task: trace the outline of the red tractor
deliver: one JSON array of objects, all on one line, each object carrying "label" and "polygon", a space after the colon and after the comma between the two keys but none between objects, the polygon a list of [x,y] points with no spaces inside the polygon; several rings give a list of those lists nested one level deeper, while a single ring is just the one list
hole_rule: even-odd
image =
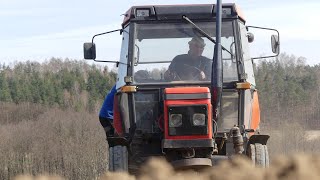
[{"label": "red tractor", "polygon": [[[117,31],[123,36],[120,59],[117,63],[118,68],[117,87],[114,104],[114,127],[116,131],[114,136],[108,138],[109,148],[109,171],[129,171],[135,173],[146,159],[152,156],[164,156],[175,168],[194,168],[213,165],[236,154],[242,154],[251,158],[254,163],[266,167],[269,163],[267,145],[268,135],[259,134],[260,114],[258,96],[253,69],[253,59],[249,53],[249,43],[253,41],[253,34],[248,32],[251,27],[276,32],[271,37],[271,44],[272,54],[265,57],[276,57],[279,53],[279,34],[277,30],[245,25],[245,19],[235,4],[223,4],[218,0],[217,4],[183,5],[167,5],[133,6],[125,14],[121,29],[98,34],[92,38],[92,42],[84,44],[84,59],[92,59],[96,61],[111,62],[96,59],[96,47],[94,42],[95,37]],[[191,61],[189,57],[194,39],[198,41],[198,49],[202,50],[200,55],[203,61]],[[199,62],[205,62],[202,68]],[[174,72],[173,67],[180,69]]]}]

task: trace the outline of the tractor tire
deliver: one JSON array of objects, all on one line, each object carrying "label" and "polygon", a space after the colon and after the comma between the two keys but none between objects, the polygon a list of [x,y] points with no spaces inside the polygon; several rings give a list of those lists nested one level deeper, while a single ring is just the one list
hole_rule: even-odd
[{"label": "tractor tire", "polygon": [[249,144],[248,151],[247,149],[247,154],[251,161],[252,161],[252,162],[254,166],[256,161],[255,158],[255,148],[254,144]]},{"label": "tractor tire", "polygon": [[269,167],[270,163],[268,150],[267,145],[263,145],[265,149],[265,153],[266,161],[265,159],[266,162],[266,166],[264,167]]},{"label": "tractor tire", "polygon": [[119,146],[110,147],[109,150],[109,171],[113,172],[120,171],[128,172],[128,151],[126,146],[122,146],[118,145]]},{"label": "tractor tire", "polygon": [[266,163],[266,158],[265,149],[263,145],[259,143],[254,144],[255,146],[255,153],[256,165],[258,165],[262,167],[265,167]]},{"label": "tractor tire", "polygon": [[259,143],[254,143],[256,144],[250,144],[248,147],[247,151],[247,155],[251,160],[254,165],[259,166],[265,168],[265,167],[269,167],[269,156],[268,152],[267,145],[263,145]]}]

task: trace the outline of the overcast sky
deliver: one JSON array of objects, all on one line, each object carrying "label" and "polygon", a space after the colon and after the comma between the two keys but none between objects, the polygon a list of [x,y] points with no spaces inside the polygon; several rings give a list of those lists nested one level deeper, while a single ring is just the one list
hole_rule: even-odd
[{"label": "overcast sky", "polygon": [[[133,5],[156,4],[178,4],[215,3],[214,0],[122,0],[115,1],[107,0],[15,0],[0,0],[0,62],[11,63],[15,61],[35,60],[42,61],[51,57],[55,57],[79,59],[83,58],[82,46],[84,42],[90,41],[93,34],[120,28],[123,17],[122,14]],[[261,26],[274,28],[280,30],[281,44],[281,51],[298,56],[302,56],[307,58],[307,63],[312,65],[320,63],[320,55],[319,51],[320,43],[320,23],[319,19],[320,1],[316,0],[301,1],[295,0],[282,0],[281,2],[276,0],[226,0],[222,2],[234,2],[238,4],[242,10],[247,21],[247,25]],[[108,43],[113,44],[114,48],[110,49],[110,58],[119,58],[120,50],[120,36],[116,33],[108,37]]]}]

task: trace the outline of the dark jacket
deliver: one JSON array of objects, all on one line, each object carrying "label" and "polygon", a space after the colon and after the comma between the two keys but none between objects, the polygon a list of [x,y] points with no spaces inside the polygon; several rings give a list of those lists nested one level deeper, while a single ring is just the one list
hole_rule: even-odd
[{"label": "dark jacket", "polygon": [[179,78],[175,80],[199,80],[199,76],[201,71],[203,71],[204,72],[206,77],[205,80],[210,80],[211,78],[211,74],[212,62],[209,58],[202,56],[197,57],[193,57],[188,54],[183,54],[175,57],[172,61],[169,67],[169,71],[171,72],[175,72]]}]

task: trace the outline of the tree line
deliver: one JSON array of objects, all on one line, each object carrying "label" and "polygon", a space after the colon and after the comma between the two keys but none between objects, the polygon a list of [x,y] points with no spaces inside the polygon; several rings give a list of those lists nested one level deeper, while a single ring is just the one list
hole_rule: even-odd
[{"label": "tree line", "polygon": [[[98,65],[94,64],[90,65],[85,61],[65,59],[53,58],[48,61],[43,63],[34,62],[30,61],[17,63],[11,67],[4,64],[0,65],[0,102],[12,102],[18,104],[23,102],[27,102],[65,108],[72,108],[76,110],[86,110],[92,112],[97,111],[108,90],[115,84],[116,76],[116,72],[111,70],[104,64]],[[302,57],[298,57],[282,53],[280,56],[274,59],[254,61],[255,74],[257,87],[261,106],[262,118],[266,123],[279,123],[286,120],[299,119],[303,119],[303,123],[310,127],[319,127],[320,110],[318,104],[320,104],[320,93],[319,89],[320,81],[320,65],[311,66],[306,64],[306,59]]]},{"label": "tree line", "polygon": [[266,59],[255,63],[255,73],[257,88],[259,92],[259,95],[262,119],[265,123],[275,125],[281,125],[281,123],[293,122],[297,122],[307,127],[308,128],[319,129],[320,125],[319,121],[320,117],[320,93],[319,89],[320,81],[320,64],[312,66],[306,64],[306,59],[303,57],[297,57],[293,55],[288,55],[284,53],[275,59],[266,61]]},{"label": "tree line", "polygon": [[12,102],[18,104],[24,102],[28,102],[65,108],[74,108],[77,110],[85,110],[94,111],[97,103],[104,99],[106,93],[113,85],[115,83],[116,73],[112,71],[106,66],[90,65],[84,61],[71,60],[67,59],[63,60],[58,58],[53,58],[48,61],[43,63],[29,61],[17,63],[11,67],[4,64],[0,65],[0,102]]}]

